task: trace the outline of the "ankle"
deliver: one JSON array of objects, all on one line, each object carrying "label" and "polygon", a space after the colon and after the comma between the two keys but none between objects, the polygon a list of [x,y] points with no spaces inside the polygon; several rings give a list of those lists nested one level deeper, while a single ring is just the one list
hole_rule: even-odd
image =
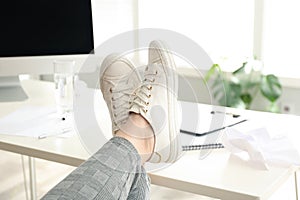
[{"label": "ankle", "polygon": [[155,141],[154,134],[151,127],[147,121],[141,116],[138,114],[131,113],[127,122],[116,132],[116,136],[121,137],[126,139],[133,144],[136,149],[141,157],[142,159],[142,163],[145,163],[151,156],[153,152],[154,148]]},{"label": "ankle", "polygon": [[135,125],[141,128],[150,127],[149,123],[139,114],[134,113],[130,113],[129,116],[129,120],[131,120],[134,124]]},{"label": "ankle", "polygon": [[151,126],[150,125],[141,115],[134,113],[130,113],[127,122],[120,127],[120,129],[122,132],[127,134],[127,135],[137,139],[143,140],[144,138],[145,140],[150,139],[154,137],[154,133]]},{"label": "ankle", "polygon": [[121,137],[127,140],[134,146],[141,158],[143,164],[148,160],[149,160],[153,152],[154,144],[154,138],[150,139],[142,139],[134,137],[131,136],[127,134],[120,130],[119,129],[116,133],[117,138],[118,137]]}]

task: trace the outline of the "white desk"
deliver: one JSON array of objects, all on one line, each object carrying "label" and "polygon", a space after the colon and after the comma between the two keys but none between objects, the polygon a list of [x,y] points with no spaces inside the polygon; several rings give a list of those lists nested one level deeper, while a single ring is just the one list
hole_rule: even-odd
[{"label": "white desk", "polygon": [[[0,135],[0,149],[34,157],[48,160],[66,164],[74,166],[77,166],[88,158],[89,156],[88,152],[84,149],[79,140],[77,136],[69,138],[50,137],[42,139],[38,139],[29,137],[14,136],[6,135]],[[9,103],[0,103],[0,118],[16,110],[22,106],[27,105],[37,105],[41,106],[54,104],[54,99],[52,90],[54,86],[50,83],[46,82],[32,81],[23,81],[22,84],[26,91],[29,96],[29,99],[23,102]]]},{"label": "white desk", "polygon": [[[215,150],[205,159],[199,161],[199,151],[187,152],[179,161],[169,167],[156,172],[150,173],[153,184],[164,186],[190,192],[228,200],[268,199],[287,179],[295,174],[296,168],[292,167],[288,168],[271,167],[268,171],[257,170],[240,161],[232,159],[227,151],[223,149]],[[51,137],[43,139],[38,139],[4,135],[0,135],[0,149],[39,158],[71,165],[76,167],[90,156],[88,152],[83,148],[78,137],[76,136],[69,138],[61,138]],[[49,83],[43,83],[31,81],[21,83],[31,98],[25,102],[17,103],[0,103],[0,118],[13,111],[24,104],[41,105],[46,105],[54,103],[49,92],[53,85]],[[248,111],[247,115],[258,117],[271,123],[284,120],[286,118],[279,115],[275,117],[271,114]],[[294,131],[298,131],[292,125],[295,121],[299,121],[299,117],[290,117],[289,120],[284,122],[284,126],[289,126],[289,134]],[[295,135],[295,143],[300,142],[299,138]],[[198,104],[204,110],[207,106]]]}]

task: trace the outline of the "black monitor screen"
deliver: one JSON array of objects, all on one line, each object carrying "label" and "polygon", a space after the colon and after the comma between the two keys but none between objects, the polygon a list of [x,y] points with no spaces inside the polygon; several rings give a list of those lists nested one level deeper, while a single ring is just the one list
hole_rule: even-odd
[{"label": "black monitor screen", "polygon": [[94,47],[93,42],[92,13],[90,0],[2,0],[0,3],[0,57],[23,56],[50,55],[86,54],[92,52]]}]

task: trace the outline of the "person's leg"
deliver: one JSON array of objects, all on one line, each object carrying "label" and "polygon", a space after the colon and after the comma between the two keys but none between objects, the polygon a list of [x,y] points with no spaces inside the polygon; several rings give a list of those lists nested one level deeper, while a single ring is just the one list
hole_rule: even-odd
[{"label": "person's leg", "polygon": [[[136,90],[136,94],[132,102],[132,107],[124,107],[125,104],[115,104],[118,97],[119,102],[126,102],[130,95],[124,84],[126,81],[121,84],[113,80],[120,80],[121,73],[116,66],[122,64],[122,70],[125,70],[124,61],[112,62],[108,67],[107,73],[102,76],[105,83],[101,89],[104,93],[104,97],[110,110],[111,117],[114,124],[113,129],[114,137],[106,144],[93,156],[73,172],[60,183],[47,193],[44,199],[149,199],[149,180],[142,165],[145,161],[156,162],[173,162],[178,158],[179,154],[178,136],[180,123],[178,118],[176,93],[176,80],[172,78],[175,72],[174,65],[168,66],[169,62],[165,62],[167,58],[163,52],[159,43],[153,42],[154,47],[151,54],[154,59],[150,62],[157,61],[154,65],[150,64],[146,69],[143,85]],[[123,86],[119,88],[114,86]],[[122,113],[126,115],[118,115]]]},{"label": "person's leg", "polygon": [[[133,137],[138,133],[126,134],[119,129],[116,133],[116,137],[114,137],[104,145],[101,149],[85,162],[76,169],[62,181],[47,193],[42,199],[46,200],[51,199],[121,199],[149,199],[150,187],[150,182],[145,170],[142,165],[146,160],[150,158],[153,148],[154,140],[153,136],[145,139]],[[131,114],[128,121],[132,124],[144,129],[146,132],[151,133],[151,128],[141,115]]]},{"label": "person's leg", "polygon": [[[138,199],[149,199],[150,185],[150,181],[142,165],[148,158],[153,148],[153,132],[152,135],[152,140],[145,141],[141,137],[137,138],[131,137],[131,135],[140,135],[132,132],[137,130],[131,130],[127,135],[119,129],[123,125],[126,130],[134,124],[142,129],[140,136],[144,135],[142,131],[151,132],[148,124],[144,121],[142,117],[133,114],[129,116],[128,112],[129,108],[129,98],[135,88],[140,82],[139,75],[130,61],[116,54],[108,55],[101,65],[100,83],[100,87],[109,110],[112,122],[112,129],[114,138],[109,141],[93,156],[75,170],[45,195],[42,199]],[[144,130],[143,126],[147,127]]]},{"label": "person's leg", "polygon": [[[112,123],[112,130],[114,137],[120,128],[124,123],[128,121],[128,117],[129,115],[128,111],[130,106],[129,104],[129,100],[136,89],[141,83],[141,78],[138,70],[130,60],[118,54],[114,53],[106,57],[102,63],[100,73],[100,87],[105,101],[109,110],[110,115]],[[134,182],[131,189],[129,193],[128,199],[147,199],[147,192],[149,192],[150,184],[149,178],[146,173],[142,173],[140,179]],[[127,137],[123,132],[123,136]],[[121,134],[120,132],[117,134]],[[144,170],[142,166],[142,170]],[[126,126],[129,127],[130,125]]]}]

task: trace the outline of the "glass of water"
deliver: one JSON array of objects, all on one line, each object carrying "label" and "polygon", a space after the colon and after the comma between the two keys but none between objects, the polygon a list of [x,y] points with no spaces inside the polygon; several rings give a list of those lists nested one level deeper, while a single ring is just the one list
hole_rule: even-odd
[{"label": "glass of water", "polygon": [[72,112],[73,108],[73,104],[74,82],[74,73],[75,61],[71,60],[55,60],[54,63],[54,73],[55,93],[55,97],[57,109],[58,114],[63,117],[68,113]]}]

